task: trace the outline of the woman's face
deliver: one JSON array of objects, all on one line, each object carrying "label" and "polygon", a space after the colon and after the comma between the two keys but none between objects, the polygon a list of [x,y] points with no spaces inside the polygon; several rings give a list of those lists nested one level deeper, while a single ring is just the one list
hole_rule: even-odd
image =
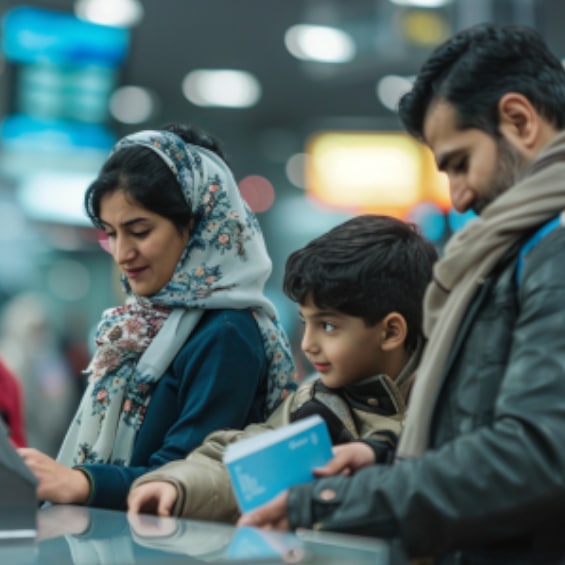
[{"label": "woman's face", "polygon": [[187,244],[189,235],[188,229],[181,234],[170,220],[141,206],[122,190],[118,190],[103,197],[100,203],[100,216],[104,231],[108,238],[109,250],[117,264],[127,278],[132,291],[138,295],[146,297],[154,295],[170,281],[182,253]]}]

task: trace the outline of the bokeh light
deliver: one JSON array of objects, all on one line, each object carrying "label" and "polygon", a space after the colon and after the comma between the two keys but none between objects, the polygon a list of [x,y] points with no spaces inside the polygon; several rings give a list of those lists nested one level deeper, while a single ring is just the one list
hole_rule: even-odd
[{"label": "bokeh light", "polygon": [[249,175],[240,180],[239,187],[242,196],[252,211],[256,213],[266,212],[273,204],[275,199],[275,191],[271,182],[263,176],[257,175]]}]

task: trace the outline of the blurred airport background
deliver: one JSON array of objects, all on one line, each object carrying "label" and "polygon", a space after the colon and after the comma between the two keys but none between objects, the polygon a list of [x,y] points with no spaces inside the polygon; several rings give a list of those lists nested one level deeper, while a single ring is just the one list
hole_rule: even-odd
[{"label": "blurred airport background", "polygon": [[429,152],[403,134],[394,107],[431,49],[454,32],[482,21],[531,25],[540,31],[557,56],[565,57],[565,2],[558,0],[35,0],[26,1],[0,0],[0,354],[24,383],[30,444],[54,454],[83,386],[81,371],[89,360],[92,333],[103,309],[122,302],[113,263],[98,244],[98,234],[90,227],[82,210],[82,196],[117,137],[177,120],[204,128],[222,141],[241,190],[261,222],[274,265],[267,293],[277,306],[303,371],[309,371],[301,357],[295,308],[280,292],[285,257],[294,249],[352,215],[365,212],[388,213],[417,222],[440,249],[450,234],[468,220],[450,210],[446,181],[436,173]]}]

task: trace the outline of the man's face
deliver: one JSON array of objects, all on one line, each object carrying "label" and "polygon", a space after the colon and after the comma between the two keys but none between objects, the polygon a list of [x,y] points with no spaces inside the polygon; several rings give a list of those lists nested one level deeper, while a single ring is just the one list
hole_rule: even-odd
[{"label": "man's face", "polygon": [[439,169],[448,175],[451,199],[454,208],[461,213],[471,209],[480,214],[484,208],[514,184],[518,179],[526,164],[514,147],[503,136],[499,141],[481,130],[473,128],[463,130],[457,129],[455,109],[448,102],[440,101],[430,106],[424,122],[424,138],[434,154]]}]

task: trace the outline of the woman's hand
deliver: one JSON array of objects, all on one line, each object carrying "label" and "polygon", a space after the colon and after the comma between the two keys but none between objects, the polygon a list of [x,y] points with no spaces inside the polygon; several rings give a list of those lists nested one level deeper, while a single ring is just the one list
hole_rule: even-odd
[{"label": "woman's hand", "polygon": [[37,540],[39,541],[67,535],[83,535],[88,529],[91,522],[90,508],[78,506],[52,505],[41,509],[37,514]]},{"label": "woman's hand", "polygon": [[21,448],[17,451],[39,482],[36,493],[39,500],[60,504],[85,504],[90,494],[90,484],[88,478],[82,471],[66,467],[35,448]]},{"label": "woman's hand", "polygon": [[345,475],[350,475],[360,468],[375,463],[375,455],[373,449],[368,445],[362,442],[351,442],[333,447],[333,457],[325,466],[314,469],[314,475],[317,477],[323,477],[340,474]]}]

